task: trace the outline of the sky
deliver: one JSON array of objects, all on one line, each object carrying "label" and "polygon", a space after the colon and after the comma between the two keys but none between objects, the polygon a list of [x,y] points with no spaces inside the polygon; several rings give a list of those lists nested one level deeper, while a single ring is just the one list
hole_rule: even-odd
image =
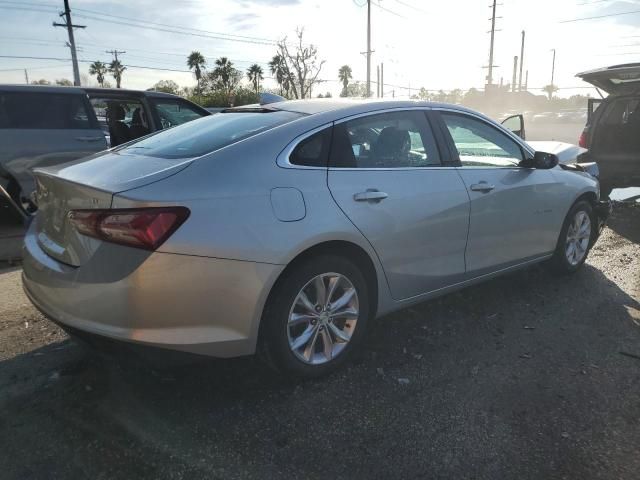
[{"label": "sky", "polygon": [[[297,28],[304,28],[304,42],[317,46],[320,59],[325,60],[320,76],[325,82],[314,88],[314,95],[330,91],[335,97],[340,91],[337,69],[346,64],[352,67],[354,80],[366,79],[366,17],[366,0],[70,0],[73,22],[87,27],[75,30],[81,74],[87,77],[90,61],[109,62],[112,57],[106,50],[127,51],[118,57],[127,67],[123,77],[123,88],[147,89],[161,79],[170,79],[182,86],[195,86],[195,79],[186,66],[186,57],[193,50],[201,51],[211,65],[217,57],[226,56],[243,72],[253,63],[261,65],[265,73],[264,87],[276,88],[266,65],[276,52],[275,42],[285,37],[292,39]],[[521,31],[526,30],[524,69],[529,71],[529,89],[535,93],[551,82],[552,48],[556,50],[555,84],[560,87],[558,94],[563,97],[579,93],[597,96],[596,92],[575,76],[577,72],[621,63],[640,62],[640,0],[498,0],[494,55],[494,82],[511,83],[514,56],[520,54]],[[429,90],[483,88],[489,56],[490,0],[371,0],[372,81],[376,79],[376,65],[384,62],[385,95],[403,99],[423,86]],[[25,83],[25,67],[30,80],[73,78],[66,29],[52,26],[63,6],[63,0],[0,0],[0,83]],[[89,84],[96,84],[95,77],[88,77]],[[7,56],[48,58],[6,58]],[[603,17],[576,21],[588,17]]]}]

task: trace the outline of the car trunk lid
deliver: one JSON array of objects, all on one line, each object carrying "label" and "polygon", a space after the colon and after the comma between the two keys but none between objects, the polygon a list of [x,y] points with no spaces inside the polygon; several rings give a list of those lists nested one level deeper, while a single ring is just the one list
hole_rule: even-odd
[{"label": "car trunk lid", "polygon": [[592,70],[579,73],[576,76],[598,88],[603,90],[609,94],[619,95],[632,93],[640,91],[640,63],[629,63],[631,64],[616,65],[609,67]]},{"label": "car trunk lid", "polygon": [[86,209],[111,209],[113,195],[155,182],[174,174],[187,167],[191,162],[190,158],[178,161],[138,155],[121,155],[116,152],[108,152],[81,162],[73,162],[63,165],[34,171],[37,187],[37,202],[38,210],[34,220],[39,244],[48,255],[57,260],[71,266],[80,266],[90,258],[101,245],[103,241],[79,234],[69,220],[69,212],[73,210]]}]

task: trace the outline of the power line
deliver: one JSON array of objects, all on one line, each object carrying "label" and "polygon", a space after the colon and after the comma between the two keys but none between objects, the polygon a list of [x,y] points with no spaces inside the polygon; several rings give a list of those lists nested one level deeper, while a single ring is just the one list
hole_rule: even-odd
[{"label": "power line", "polygon": [[[152,22],[96,12],[91,14],[81,13],[75,13],[76,17],[102,22],[152,30],[183,35],[214,39],[219,40],[273,46],[277,45],[277,41],[268,39],[207,31],[176,25],[160,24],[156,22]],[[23,10],[49,14],[56,13],[52,10],[44,10],[40,8],[31,8],[28,6],[37,4],[21,4],[15,5],[19,2],[10,2],[0,1],[0,8],[5,9],[24,11]],[[88,12],[86,9],[74,9],[75,12],[82,11]],[[111,17],[109,18],[99,18],[101,17]],[[56,8],[52,6],[50,8]]]},{"label": "power line", "polygon": [[115,20],[82,14],[76,14],[77,17],[96,21],[133,27],[182,35],[213,39],[227,41],[232,41],[244,43],[257,44],[271,46],[275,46],[277,42],[269,42],[236,38],[231,38],[218,35],[213,35],[201,33],[182,31],[170,28],[165,28],[136,23]]},{"label": "power line", "polygon": [[412,9],[419,12],[426,14],[429,13],[424,10],[413,5],[407,3],[401,0],[393,0],[397,3],[404,6]]},{"label": "power line", "polygon": [[405,19],[408,18],[396,12],[384,7],[378,3],[374,3],[373,5],[382,10],[397,17]]},{"label": "power line", "polygon": [[141,20],[128,17],[109,14],[81,8],[76,8],[75,10],[95,15],[107,17],[139,23],[154,25],[168,28],[185,30],[221,36],[234,37],[239,39],[256,40],[267,42],[275,44],[276,40],[265,38],[241,35],[224,33],[193,28],[184,26],[167,24],[145,20]]},{"label": "power line", "polygon": [[596,16],[580,18],[565,20],[557,22],[559,23],[569,23],[581,21],[598,19],[625,15],[636,14],[640,13],[640,10],[635,10],[635,11],[615,13],[613,14],[608,14]]}]

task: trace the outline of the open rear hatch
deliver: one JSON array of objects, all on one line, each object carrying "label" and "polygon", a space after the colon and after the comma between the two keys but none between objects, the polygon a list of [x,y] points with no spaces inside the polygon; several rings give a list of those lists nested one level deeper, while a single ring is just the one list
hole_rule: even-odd
[{"label": "open rear hatch", "polygon": [[79,266],[86,262],[103,242],[99,240],[79,233],[70,222],[69,212],[73,210],[96,209],[107,209],[111,207],[113,195],[156,182],[174,174],[188,166],[193,160],[164,159],[140,155],[122,154],[115,152],[105,152],[86,160],[43,169],[34,170],[37,187],[37,202],[38,210],[34,220],[38,243],[49,256],[68,265]]},{"label": "open rear hatch", "polygon": [[640,91],[640,63],[632,63],[612,66],[578,73],[576,76],[611,95],[618,95],[634,93]]}]

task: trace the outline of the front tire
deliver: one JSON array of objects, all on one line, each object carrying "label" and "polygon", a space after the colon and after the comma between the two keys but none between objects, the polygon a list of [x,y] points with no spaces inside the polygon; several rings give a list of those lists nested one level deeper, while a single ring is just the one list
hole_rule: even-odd
[{"label": "front tire", "polygon": [[592,205],[587,200],[582,200],[575,203],[570,210],[565,219],[554,254],[550,262],[553,271],[559,274],[570,274],[575,272],[582,267],[586,259],[590,249],[596,236],[597,223],[593,211]]},{"label": "front tire", "polygon": [[293,267],[276,286],[270,297],[263,316],[261,328],[262,352],[270,364],[278,371],[298,377],[319,377],[334,371],[345,363],[361,342],[365,332],[370,311],[369,289],[362,273],[356,264],[343,257],[332,255],[321,255]]}]

